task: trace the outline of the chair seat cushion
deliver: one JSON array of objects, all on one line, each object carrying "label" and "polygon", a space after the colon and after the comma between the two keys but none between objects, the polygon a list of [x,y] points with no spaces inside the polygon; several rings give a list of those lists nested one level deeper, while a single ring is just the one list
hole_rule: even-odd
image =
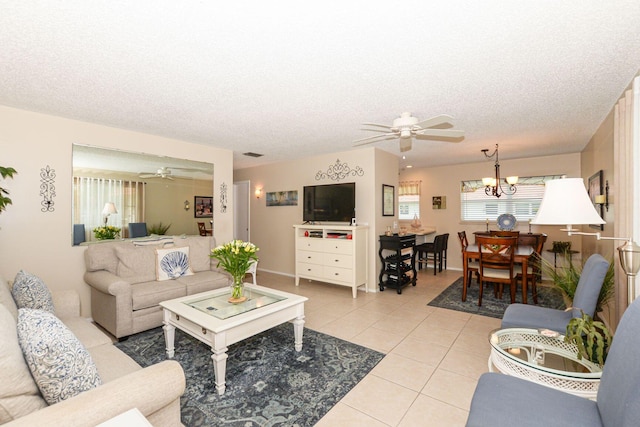
[{"label": "chair seat cushion", "polygon": [[467,427],[482,426],[498,427],[502,426],[537,427],[541,426],[550,427],[580,426],[585,427],[603,427],[596,402],[563,392],[525,380],[514,377],[496,373],[484,373],[479,380],[471,404]]},{"label": "chair seat cushion", "polygon": [[520,304],[516,303],[508,306],[503,315],[501,328],[544,328],[553,330],[562,334],[566,334],[566,327],[572,316],[571,312],[525,304]]},{"label": "chair seat cushion", "polygon": [[515,277],[516,274],[514,270],[513,275],[511,275],[509,270],[502,269],[484,268],[482,272],[482,275],[485,279],[490,278],[503,279],[507,279]]}]

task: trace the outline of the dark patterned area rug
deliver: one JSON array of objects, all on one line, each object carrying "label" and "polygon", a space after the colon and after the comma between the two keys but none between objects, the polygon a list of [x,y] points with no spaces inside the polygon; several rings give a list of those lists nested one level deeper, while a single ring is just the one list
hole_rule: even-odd
[{"label": "dark patterned area rug", "polygon": [[[312,426],[321,418],[383,358],[384,354],[308,329],[304,330],[302,352],[295,352],[293,326],[286,323],[229,347],[227,365],[225,394],[219,396],[215,390],[210,347],[176,329],[175,346],[175,358],[183,367],[186,377],[186,390],[181,399],[181,411],[182,421],[187,427],[198,426]],[[165,345],[162,327],[131,336],[131,338],[115,344],[143,367],[165,360]]]},{"label": "dark patterned area rug", "polygon": [[[504,292],[502,300],[494,297],[493,285],[486,285],[483,294],[482,306],[478,306],[479,285],[475,279],[473,279],[470,287],[468,288],[466,301],[462,302],[462,290],[463,282],[462,277],[460,277],[427,305],[497,318],[502,318],[506,308],[510,303],[510,299],[508,289]],[[538,284],[538,306],[559,309],[564,309],[565,305],[561,293],[556,289],[546,286],[542,286]],[[522,300],[521,290],[519,287],[516,296],[516,302],[521,304]],[[527,303],[533,305],[530,290],[527,299]]]}]

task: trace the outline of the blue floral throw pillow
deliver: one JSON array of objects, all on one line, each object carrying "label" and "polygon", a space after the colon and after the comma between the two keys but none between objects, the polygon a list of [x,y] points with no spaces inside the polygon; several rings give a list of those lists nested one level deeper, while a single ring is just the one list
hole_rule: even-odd
[{"label": "blue floral throw pillow", "polygon": [[17,335],[26,362],[39,389],[48,404],[54,404],[96,387],[102,384],[98,371],[89,353],[71,331],[56,317],[47,311],[22,308],[18,310]]},{"label": "blue floral throw pillow", "polygon": [[55,314],[54,303],[50,291],[44,283],[39,277],[21,270],[20,269],[14,280],[12,291],[12,295],[18,308],[23,308],[40,309]]}]

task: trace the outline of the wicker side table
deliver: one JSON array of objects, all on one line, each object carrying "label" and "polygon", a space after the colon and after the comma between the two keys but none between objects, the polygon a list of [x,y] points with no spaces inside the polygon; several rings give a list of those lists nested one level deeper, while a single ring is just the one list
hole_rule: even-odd
[{"label": "wicker side table", "polygon": [[602,370],[600,366],[585,359],[578,360],[576,347],[572,344],[564,342],[564,336],[551,331],[523,328],[510,328],[508,329],[496,329],[489,334],[491,349],[488,365],[491,372],[496,371],[521,378],[582,397],[595,400],[597,395]]}]

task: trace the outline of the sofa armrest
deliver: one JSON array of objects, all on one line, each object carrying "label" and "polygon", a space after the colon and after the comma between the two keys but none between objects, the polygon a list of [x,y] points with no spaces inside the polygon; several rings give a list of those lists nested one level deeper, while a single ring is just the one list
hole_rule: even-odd
[{"label": "sofa armrest", "polygon": [[82,393],[74,397],[27,415],[5,425],[9,427],[32,426],[89,427],[110,419],[135,407],[156,427],[181,425],[180,416],[180,396],[185,392],[185,374],[177,361],[164,361],[124,376]]},{"label": "sofa armrest", "polygon": [[55,290],[51,292],[55,310],[55,313],[58,318],[80,317],[80,298],[78,293],[73,290]]},{"label": "sofa armrest", "polygon": [[98,271],[85,272],[84,277],[85,282],[92,287],[106,294],[115,295],[131,292],[131,285],[128,281],[124,280],[120,277],[105,270],[100,270]]}]

